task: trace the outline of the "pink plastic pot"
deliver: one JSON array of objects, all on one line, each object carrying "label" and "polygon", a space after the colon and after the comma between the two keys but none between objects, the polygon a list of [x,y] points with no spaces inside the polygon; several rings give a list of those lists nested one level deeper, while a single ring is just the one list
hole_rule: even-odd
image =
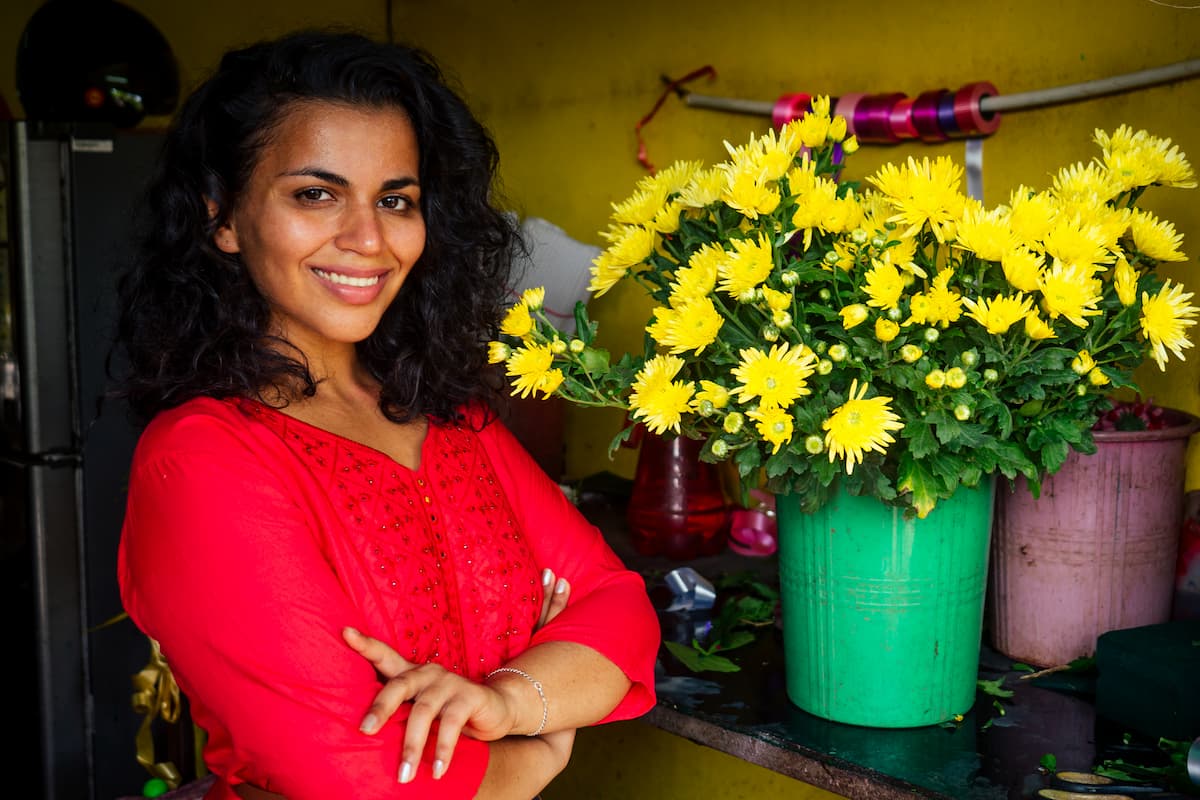
[{"label": "pink plastic pot", "polygon": [[1170,618],[1184,501],[1185,459],[1188,437],[1200,428],[1200,418],[1169,408],[1170,427],[1153,431],[1096,431],[1097,454],[1084,457],[1072,450],[1063,469],[1043,481],[1040,499],[1035,499],[1021,478],[1013,491],[1002,483],[998,487],[987,612],[992,647],[1013,659],[1039,666],[1054,666],[1094,654],[1097,637],[1105,631],[1164,622]]}]

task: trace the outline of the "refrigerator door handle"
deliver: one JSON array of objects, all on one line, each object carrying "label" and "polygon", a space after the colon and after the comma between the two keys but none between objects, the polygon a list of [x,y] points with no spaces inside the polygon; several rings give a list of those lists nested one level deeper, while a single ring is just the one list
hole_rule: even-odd
[{"label": "refrigerator door handle", "polygon": [[82,465],[82,457],[80,453],[66,450],[50,450],[38,453],[26,453],[0,452],[0,462],[21,467],[75,468]]}]

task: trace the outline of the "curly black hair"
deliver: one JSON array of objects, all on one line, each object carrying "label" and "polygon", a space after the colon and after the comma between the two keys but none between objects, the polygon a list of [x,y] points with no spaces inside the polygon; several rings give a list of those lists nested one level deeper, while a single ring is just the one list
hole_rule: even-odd
[{"label": "curly black hair", "polygon": [[287,111],[297,102],[327,101],[365,107],[402,109],[410,119],[419,145],[420,205],[426,224],[425,250],[374,332],[356,346],[361,361],[382,386],[380,408],[389,419],[402,423],[425,413],[442,420],[455,419],[461,406],[493,396],[495,372],[487,367],[485,342],[494,335],[515,257],[523,250],[514,218],[494,205],[498,153],[490,135],[448,83],[432,58],[418,48],[379,42],[352,31],[305,30],[226,53],[215,72],[187,98],[172,123],[147,192],[137,257],[118,282],[117,360],[126,362],[119,393],[143,420],[198,396],[294,396],[296,389],[311,397],[317,387],[301,352],[269,334],[270,310],[238,256],[220,252],[212,235],[227,222],[259,158]]}]

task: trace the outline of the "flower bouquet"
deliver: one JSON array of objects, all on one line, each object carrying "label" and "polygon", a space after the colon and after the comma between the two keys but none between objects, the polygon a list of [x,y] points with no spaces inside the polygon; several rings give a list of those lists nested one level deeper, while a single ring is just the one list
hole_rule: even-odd
[{"label": "flower bouquet", "polygon": [[736,147],[726,143],[729,160],[710,167],[683,161],[639,181],[631,197],[614,206],[605,249],[593,262],[590,292],[599,297],[621,280],[636,280],[657,303],[646,326],[645,352],[612,358],[597,342],[597,326],[579,303],[574,336],[564,336],[541,311],[542,291],[530,290],[509,310],[489,354],[494,363],[504,362],[516,394],[556,394],[579,405],[623,408],[652,432],[703,439],[702,460],[733,461],[744,481],[798,497],[805,512],[821,508],[836,487],[925,516],[941,501],[991,475],[1024,476],[1036,494],[1040,479],[1062,465],[1070,450],[1093,451],[1091,430],[1116,388],[1133,387],[1132,372],[1149,356],[1163,369],[1170,353],[1181,359],[1197,312],[1184,288],[1155,274],[1159,262],[1185,260],[1175,226],[1136,206],[1148,186],[1195,187],[1191,165],[1172,142],[1125,126],[1094,134],[1100,157],[1060,169],[1047,189],[1017,186],[1005,204],[990,208],[962,194],[962,168],[945,156],[885,165],[862,183],[842,177],[847,157],[858,148],[842,117],[830,117],[828,97],[814,100],[811,113]]}]

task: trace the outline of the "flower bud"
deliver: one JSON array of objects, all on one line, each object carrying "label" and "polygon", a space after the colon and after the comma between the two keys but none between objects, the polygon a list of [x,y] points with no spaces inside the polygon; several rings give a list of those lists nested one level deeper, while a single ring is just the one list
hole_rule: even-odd
[{"label": "flower bud", "polygon": [[842,142],[842,146],[844,154],[852,154],[859,149],[859,144],[856,136],[851,135]]},{"label": "flower bud", "polygon": [[831,291],[827,288],[821,288],[818,292],[818,298],[823,302],[828,302],[832,297]]},{"label": "flower bud", "polygon": [[883,250],[887,243],[886,239],[880,236],[871,237],[870,243],[871,247],[876,250]]},{"label": "flower bud", "polygon": [[824,263],[828,266],[833,266],[837,264],[839,260],[838,252],[831,250],[826,252],[823,258]]},{"label": "flower bud", "polygon": [[778,341],[780,334],[780,329],[774,324],[769,323],[762,326],[760,333],[761,337],[767,342],[772,343]]},{"label": "flower bud", "polygon": [[838,343],[829,347],[828,354],[830,360],[837,363],[844,361],[849,355],[849,350],[844,344]]},{"label": "flower bud", "polygon": [[1091,385],[1096,386],[1100,386],[1107,385],[1110,381],[1108,377],[1099,367],[1094,367],[1088,374],[1088,380]]},{"label": "flower bud", "polygon": [[899,333],[899,325],[892,320],[881,317],[876,319],[875,328],[875,336],[878,341],[885,343],[893,341]]},{"label": "flower bud", "polygon": [[898,307],[892,307],[886,312],[887,318],[895,322],[899,322],[903,316],[902,310]]},{"label": "flower bud", "polygon": [[711,400],[706,399],[700,401],[697,406],[697,411],[701,416],[708,417],[713,414],[716,408],[714,404]]},{"label": "flower bud", "polygon": [[953,414],[958,421],[967,421],[971,416],[971,410],[969,406],[965,404],[959,404],[955,406]]},{"label": "flower bud", "polygon": [[568,350],[568,344],[561,339],[555,338],[550,344],[551,351],[556,355],[562,355]]},{"label": "flower bud", "polygon": [[967,383],[967,375],[960,367],[953,367],[946,371],[946,383],[950,388],[957,389],[962,388]]},{"label": "flower bud", "polygon": [[569,344],[570,351],[575,354],[579,354],[583,352],[587,345],[581,339],[573,338]]},{"label": "flower bud", "polygon": [[1095,363],[1087,350],[1080,350],[1071,363],[1071,369],[1077,374],[1081,376],[1088,374],[1095,366]]},{"label": "flower bud", "polygon": [[992,368],[988,368],[983,371],[983,377],[985,381],[989,383],[996,382],[999,378],[998,371]]},{"label": "flower bud", "polygon": [[743,415],[739,412],[732,412],[724,418],[722,426],[724,431],[731,434],[737,434],[742,428],[745,422]]},{"label": "flower bud", "polygon": [[814,434],[807,437],[804,442],[806,452],[812,455],[817,455],[824,451],[824,444],[822,438],[819,436]]},{"label": "flower bud", "polygon": [[718,439],[713,441],[710,447],[710,451],[714,457],[721,459],[725,458],[729,452],[729,445],[724,439]]},{"label": "flower bud", "polygon": [[827,375],[833,370],[833,363],[827,359],[820,359],[817,364],[816,370],[819,375]]},{"label": "flower bud", "polygon": [[782,330],[791,327],[793,320],[791,314],[785,310],[773,311],[772,320],[777,327]]},{"label": "flower bud", "polygon": [[923,355],[923,350],[918,346],[911,344],[904,344],[901,348],[900,352],[901,356],[906,363],[914,363],[920,359]]},{"label": "flower bud", "polygon": [[1075,386],[1076,394],[1081,397],[1086,395],[1088,391],[1087,385],[1083,383],[1080,383]]},{"label": "flower bud", "polygon": [[828,343],[822,340],[818,340],[814,346],[813,344],[813,349],[818,355],[822,355],[826,353],[829,347]]},{"label": "flower bud", "polygon": [[791,269],[783,271],[780,275],[780,282],[786,287],[790,288],[795,286],[799,281],[799,274]]},{"label": "flower bud", "polygon": [[843,327],[847,330],[851,329],[865,321],[869,315],[869,310],[866,305],[859,303],[846,306],[840,310]]},{"label": "flower bud", "polygon": [[860,246],[868,240],[869,236],[868,232],[860,227],[852,230],[850,234],[851,241],[855,244]]},{"label": "flower bud", "polygon": [[938,340],[940,333],[937,328],[926,328],[923,334],[925,341],[932,344]]},{"label": "flower bud", "polygon": [[756,289],[747,289],[740,292],[736,298],[738,303],[746,304],[755,302],[756,298]]},{"label": "flower bud", "polygon": [[975,349],[965,351],[959,356],[964,366],[971,367],[975,366],[978,362],[978,354]]},{"label": "flower bud", "polygon": [[507,360],[510,356],[512,352],[510,347],[505,343],[497,341],[493,341],[488,343],[488,362],[494,364],[501,363]]},{"label": "flower bud", "polygon": [[946,373],[939,369],[935,369],[926,375],[925,382],[928,387],[936,390],[944,387],[946,382]]}]

